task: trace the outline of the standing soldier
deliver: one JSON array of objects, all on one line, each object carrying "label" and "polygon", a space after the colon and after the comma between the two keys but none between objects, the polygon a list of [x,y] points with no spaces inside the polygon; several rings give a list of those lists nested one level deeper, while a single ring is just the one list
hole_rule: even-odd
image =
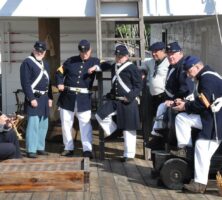
[{"label": "standing soldier", "polygon": [[[110,66],[113,71],[112,84],[112,88],[110,92],[107,96],[108,100],[98,111],[96,115],[96,119],[104,130],[106,136],[112,135],[111,134],[118,129],[116,128],[123,130],[124,138],[124,148],[123,161],[125,162],[131,160],[135,157],[136,149],[136,132],[140,127],[140,123],[138,106],[138,102],[136,98],[138,97],[142,88],[142,78],[137,67],[133,63],[129,61],[129,53],[125,45],[120,45],[116,47],[115,53],[116,57],[116,61],[115,65]],[[112,120],[112,116],[116,115],[117,124]]]},{"label": "standing soldier", "polygon": [[147,74],[146,86],[144,92],[144,99],[142,109],[144,119],[143,124],[145,128],[146,133],[150,133],[152,128],[153,122],[154,117],[156,116],[156,112],[159,105],[161,103],[164,101],[166,96],[165,91],[165,87],[167,74],[169,65],[169,61],[167,57],[166,51],[166,47],[164,42],[155,42],[150,46],[149,50],[150,50],[152,54],[152,58],[149,58],[145,60],[140,68],[144,73],[144,75]]},{"label": "standing soldier", "polygon": [[25,111],[27,115],[26,141],[27,157],[32,158],[36,158],[37,154],[42,155],[49,155],[45,150],[45,140],[48,129],[48,123],[49,109],[52,105],[52,94],[50,81],[49,74],[49,67],[48,63],[44,62],[43,59],[46,53],[46,43],[38,41],[34,44],[34,48],[30,56],[23,61],[20,68],[20,75],[21,85],[25,95]]},{"label": "standing soldier", "polygon": [[86,157],[92,158],[92,137],[91,114],[91,93],[90,91],[93,85],[93,82],[95,78],[95,73],[89,72],[89,69],[94,66],[99,66],[100,62],[98,58],[91,57],[92,50],[90,47],[90,43],[86,40],[81,40],[78,45],[79,55],[71,57],[66,60],[61,67],[59,67],[56,73],[56,80],[58,89],[61,93],[58,100],[58,105],[60,109],[60,115],[62,127],[63,141],[65,148],[61,155],[64,156],[72,156],[73,154],[74,146],[72,134],[72,130],[74,119],[75,113],[79,121],[79,124],[83,149],[83,156]]}]

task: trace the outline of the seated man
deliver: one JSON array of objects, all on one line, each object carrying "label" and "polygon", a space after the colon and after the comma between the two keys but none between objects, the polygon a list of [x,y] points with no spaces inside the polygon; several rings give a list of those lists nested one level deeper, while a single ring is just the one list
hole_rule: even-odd
[{"label": "seated man", "polygon": [[19,144],[16,133],[15,132],[12,128],[11,120],[5,115],[3,113],[0,117],[0,160],[11,159],[17,158],[21,158],[20,147],[19,149]]},{"label": "seated man", "polygon": [[197,92],[197,96],[194,101],[187,102],[180,100],[176,101],[177,106],[174,107],[175,110],[182,111],[186,111],[177,115],[175,122],[177,141],[178,139],[178,147],[181,148],[177,151],[171,151],[172,154],[179,156],[186,156],[187,147],[192,146],[191,129],[192,127],[197,128],[201,130],[195,143],[194,152],[194,181],[189,184],[185,184],[184,188],[192,192],[199,193],[204,193],[205,191],[208,180],[208,175],[210,167],[210,162],[213,155],[219,146],[221,142],[222,136],[222,109],[221,111],[222,103],[222,79],[220,75],[212,70],[209,66],[203,64],[200,59],[194,56],[188,56],[184,61],[184,69],[191,78],[195,78],[198,83]]},{"label": "seated man", "polygon": [[[168,44],[166,48],[167,54],[168,59],[170,64],[169,66],[168,73],[166,78],[165,93],[166,93],[165,98],[165,102],[161,103],[158,107],[156,115],[156,118],[160,118],[161,115],[161,118],[166,111],[168,109],[166,108],[171,106],[176,98],[187,99],[189,99],[193,97],[194,84],[191,78],[187,77],[186,73],[183,70],[183,63],[184,57],[183,52],[181,48],[177,42],[173,42],[173,43]],[[150,149],[155,150],[163,149],[164,145],[164,141],[162,135],[157,132],[158,129],[162,129],[162,121],[160,120],[156,120],[153,126],[153,128],[151,134],[153,136],[151,140],[148,144],[148,148],[152,148]]]}]

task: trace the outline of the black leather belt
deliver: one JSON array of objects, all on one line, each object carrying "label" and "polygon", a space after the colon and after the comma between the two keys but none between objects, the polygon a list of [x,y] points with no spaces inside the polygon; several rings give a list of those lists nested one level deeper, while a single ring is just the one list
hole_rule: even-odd
[{"label": "black leather belt", "polygon": [[165,92],[161,93],[157,95],[153,95],[154,98],[161,98],[165,97]]},{"label": "black leather belt", "polygon": [[38,98],[44,95],[47,95],[49,93],[46,91],[44,92],[40,91],[42,92],[38,91],[35,91],[34,94],[35,97]]}]

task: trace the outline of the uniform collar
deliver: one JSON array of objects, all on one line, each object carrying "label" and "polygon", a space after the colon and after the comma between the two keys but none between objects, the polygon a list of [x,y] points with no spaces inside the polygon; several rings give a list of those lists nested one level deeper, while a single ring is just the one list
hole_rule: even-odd
[{"label": "uniform collar", "polygon": [[82,62],[84,63],[88,61],[91,57],[90,57],[86,60],[82,60],[82,59],[80,55],[79,54],[79,58],[81,61]]},{"label": "uniform collar", "polygon": [[199,72],[196,76],[196,79],[199,79],[202,74],[207,71],[214,71],[207,65],[205,65]]},{"label": "uniform collar", "polygon": [[32,52],[31,55],[35,60],[41,64],[43,63],[42,59],[41,61],[36,59],[36,58]]},{"label": "uniform collar", "polygon": [[183,64],[184,57],[182,57],[176,64],[172,65],[171,66],[175,68],[182,66]]},{"label": "uniform collar", "polygon": [[155,61],[155,65],[159,65],[167,58],[165,57],[161,60],[157,60]]}]

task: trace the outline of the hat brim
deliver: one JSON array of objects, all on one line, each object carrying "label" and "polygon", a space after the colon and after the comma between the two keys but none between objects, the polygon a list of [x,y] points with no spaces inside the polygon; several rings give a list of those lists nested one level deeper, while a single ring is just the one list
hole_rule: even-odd
[{"label": "hat brim", "polygon": [[124,56],[129,55],[129,53],[115,53],[116,56]]},{"label": "hat brim", "polygon": [[165,52],[170,53],[182,52],[180,51],[182,50],[168,50]]},{"label": "hat brim", "polygon": [[81,52],[88,52],[90,50],[90,46],[86,46],[83,48],[80,46],[78,46],[78,50]]},{"label": "hat brim", "polygon": [[161,51],[165,49],[166,48],[160,48],[156,49],[149,49],[149,51]]},{"label": "hat brim", "polygon": [[46,49],[40,48],[35,48],[35,50],[39,52],[43,52],[47,50]]},{"label": "hat brim", "polygon": [[114,51],[114,55],[119,56],[124,56],[129,55],[129,52],[127,51],[122,51],[120,52]]}]

